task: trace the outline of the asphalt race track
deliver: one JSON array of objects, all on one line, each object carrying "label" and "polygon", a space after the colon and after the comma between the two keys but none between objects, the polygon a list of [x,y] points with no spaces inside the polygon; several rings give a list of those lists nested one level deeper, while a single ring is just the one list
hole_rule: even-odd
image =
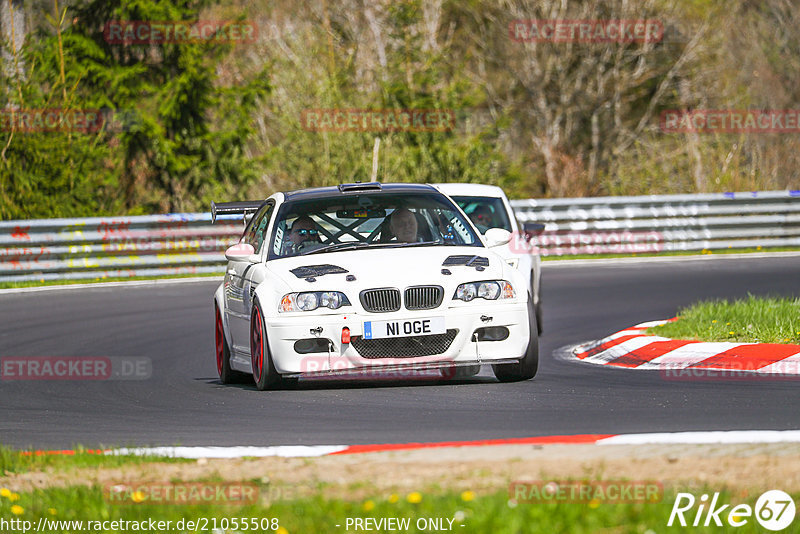
[{"label": "asphalt race track", "polygon": [[707,430],[779,430],[800,428],[800,383],[793,381],[698,382],[665,380],[657,372],[617,369],[559,360],[552,355],[559,347],[598,338],[640,322],[673,317],[679,307],[701,298],[775,294],[800,296],[800,256],[740,259],[709,257],[703,259],[626,264],[546,266],[543,274],[545,331],[540,341],[540,372],[533,381],[500,385],[485,369],[478,377],[457,382],[420,381],[389,385],[355,381],[302,381],[297,390],[260,392],[250,385],[222,386],[217,380],[214,360],[212,295],[217,281],[156,285],[0,294],[0,356],[83,356],[146,357],[152,359],[153,377],[136,381],[0,381],[0,443],[18,447],[54,448],[138,445],[262,445],[384,443],[480,439],[572,434]]}]

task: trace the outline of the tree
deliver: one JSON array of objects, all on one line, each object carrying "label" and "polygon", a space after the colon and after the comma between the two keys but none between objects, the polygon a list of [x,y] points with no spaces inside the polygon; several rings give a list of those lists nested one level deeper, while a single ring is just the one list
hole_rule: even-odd
[{"label": "tree", "polygon": [[[207,1],[117,0],[79,0],[72,8],[59,10],[55,1],[49,27],[38,27],[35,39],[30,39],[25,49],[29,78],[7,81],[20,87],[19,96],[11,96],[5,107],[49,106],[67,110],[107,110],[115,120],[89,135],[70,132],[32,134],[20,140],[20,132],[10,132],[6,141],[4,178],[0,203],[3,217],[83,213],[92,214],[112,209],[138,213],[205,209],[212,198],[222,192],[254,181],[265,158],[250,156],[247,146],[254,129],[253,112],[269,90],[266,68],[262,68],[244,83],[222,82],[218,69],[237,44],[223,40],[158,42],[149,44],[135,44],[108,38],[106,24],[115,21],[148,21],[190,25],[198,20]],[[32,196],[56,211],[21,210],[21,197]]]}]

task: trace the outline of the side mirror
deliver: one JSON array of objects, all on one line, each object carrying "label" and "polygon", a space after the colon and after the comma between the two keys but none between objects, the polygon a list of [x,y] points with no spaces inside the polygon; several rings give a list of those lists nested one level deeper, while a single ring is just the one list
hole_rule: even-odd
[{"label": "side mirror", "polygon": [[252,256],[255,254],[255,250],[252,245],[245,243],[239,243],[228,248],[225,253],[225,257],[230,261],[250,261]]},{"label": "side mirror", "polygon": [[507,244],[511,240],[512,236],[511,232],[500,228],[490,228],[484,235],[487,247],[491,248]]},{"label": "side mirror", "polygon": [[530,241],[534,237],[540,235],[544,232],[546,225],[541,223],[533,223],[529,222],[523,224],[523,232],[525,236],[526,240]]}]

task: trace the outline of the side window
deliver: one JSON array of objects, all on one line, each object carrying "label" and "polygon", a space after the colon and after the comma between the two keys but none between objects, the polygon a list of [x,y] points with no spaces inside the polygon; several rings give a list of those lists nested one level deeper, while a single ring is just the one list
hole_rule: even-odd
[{"label": "side window", "polygon": [[274,204],[270,203],[263,207],[254,217],[245,234],[243,241],[253,246],[257,254],[260,253],[264,241],[266,237],[266,230],[268,225],[274,208]]}]

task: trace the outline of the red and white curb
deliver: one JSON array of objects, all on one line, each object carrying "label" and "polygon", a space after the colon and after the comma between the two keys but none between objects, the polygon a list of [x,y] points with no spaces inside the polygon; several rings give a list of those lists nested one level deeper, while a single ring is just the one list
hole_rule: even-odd
[{"label": "red and white curb", "polygon": [[800,375],[800,345],[755,343],[707,342],[671,339],[644,333],[649,328],[675,320],[645,322],[618,332],[603,339],[574,347],[572,354],[580,360],[587,363],[627,368],[658,370],[691,370],[750,372],[760,374]]},{"label": "red and white curb", "polygon": [[260,447],[248,446],[221,447],[153,447],[87,450],[79,451],[61,450],[22,452],[27,455],[70,455],[81,454],[155,456],[174,458],[199,459],[281,457],[315,457],[378,452],[405,451],[454,447],[476,447],[510,445],[567,445],[572,444],[605,445],[686,444],[739,444],[800,443],[800,430],[751,430],[747,431],[706,431],[628,434],[591,434],[542,436],[518,438],[420,443],[349,445],[283,446]]}]

